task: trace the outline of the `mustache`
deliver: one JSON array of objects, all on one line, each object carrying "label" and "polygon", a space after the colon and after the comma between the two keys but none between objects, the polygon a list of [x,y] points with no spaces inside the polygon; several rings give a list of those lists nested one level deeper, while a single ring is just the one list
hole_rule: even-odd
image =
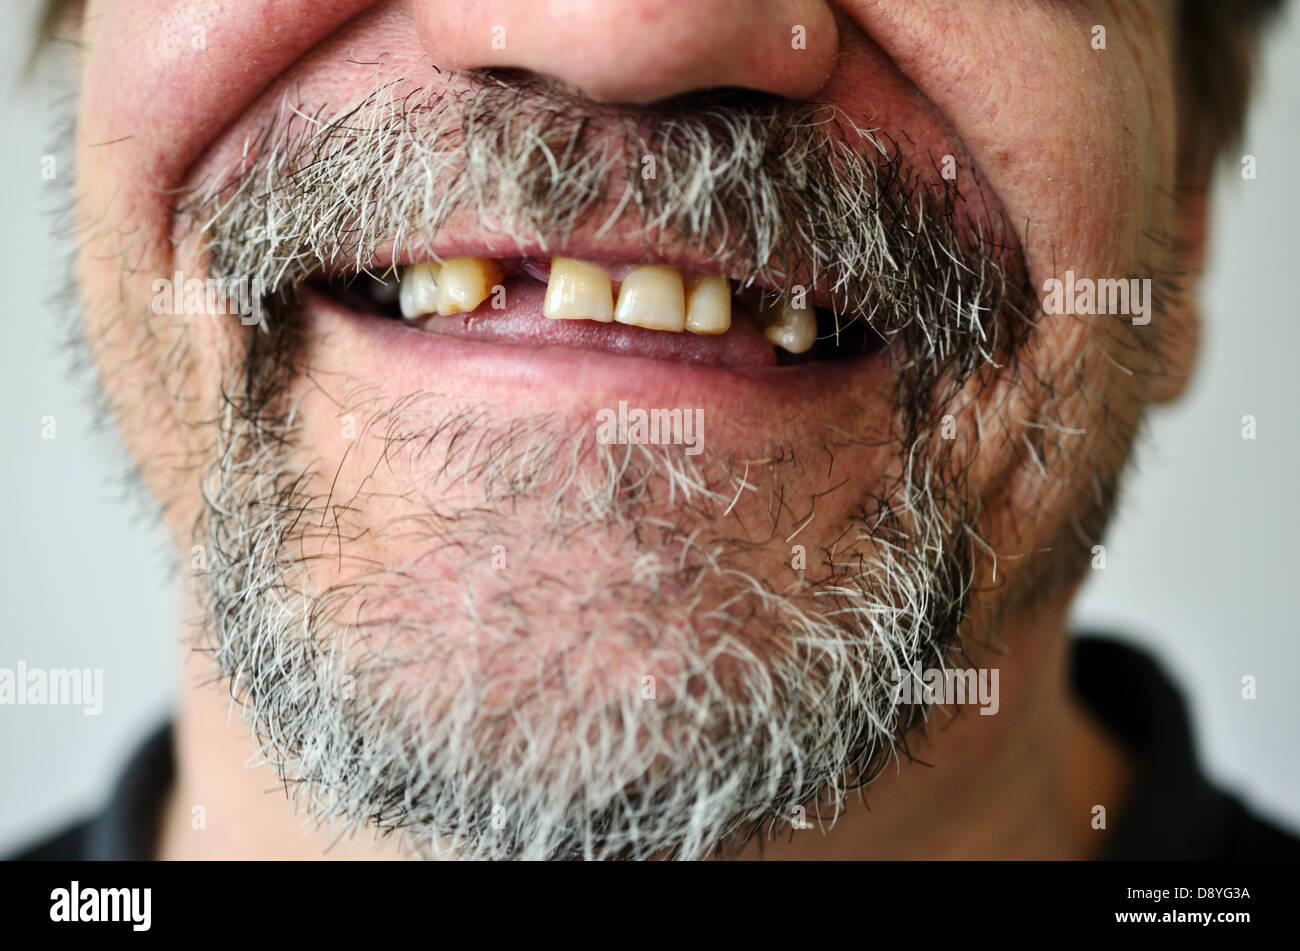
[{"label": "mustache", "polygon": [[668,241],[707,255],[740,283],[790,292],[800,285],[824,289],[841,324],[863,319],[889,342],[900,342],[908,364],[928,364],[931,372],[955,368],[958,381],[1006,356],[1034,308],[1015,234],[977,181],[966,190],[980,199],[972,205],[934,163],[925,168],[879,131],[861,128],[832,104],[790,101],[738,90],[706,91],[647,107],[613,107],[584,99],[543,78],[500,71],[473,71],[431,92],[402,81],[384,84],[358,104],[332,117],[286,104],[246,146],[239,170],[202,183],[180,201],[177,218],[204,247],[211,276],[262,288],[269,301],[291,301],[302,282],[322,270],[367,273],[380,250],[433,240],[464,214],[480,229],[518,243],[559,244],[582,229],[634,228],[650,248]]}]

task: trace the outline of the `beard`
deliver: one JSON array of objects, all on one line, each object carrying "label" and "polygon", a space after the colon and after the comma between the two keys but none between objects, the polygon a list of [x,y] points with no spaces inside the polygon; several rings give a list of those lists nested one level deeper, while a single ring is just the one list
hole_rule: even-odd
[{"label": "beard", "polygon": [[[948,664],[959,644],[975,574],[976,510],[955,445],[934,432],[948,406],[1019,347],[1030,310],[1004,235],[978,235],[945,183],[925,183],[911,163],[864,131],[831,123],[810,108],[733,95],[615,116],[539,83],[483,76],[464,97],[377,97],[331,121],[270,126],[251,167],[198,193],[183,213],[201,224],[214,275],[267,287],[266,319],[223,384],[216,449],[198,530],[207,561],[199,580],[206,621],[200,643],[240,704],[258,746],[306,813],[345,832],[368,826],[398,836],[415,855],[495,859],[704,857],[804,814],[832,822],[848,798],[898,755],[924,713],[896,702],[897,672]],[[796,497],[802,476],[827,465],[774,448],[762,461],[651,445],[610,446],[597,440],[590,421],[557,412],[504,417],[464,406],[454,393],[393,394],[358,388],[332,397],[353,425],[346,452],[382,474],[336,494],[338,463],[302,423],[317,341],[305,333],[293,293],[316,267],[352,261],[359,271],[376,247],[407,232],[436,233],[468,210],[507,233],[563,236],[597,213],[615,178],[648,233],[669,233],[715,250],[757,282],[810,270],[848,318],[866,320],[891,345],[894,414],[880,432],[825,433],[825,453],[864,443],[887,447],[889,460],[842,524],[820,527],[811,553],[798,540],[817,499]],[[616,170],[650,150],[663,168],[709,170],[655,189]],[[359,183],[340,203],[335,182]]]},{"label": "beard", "polygon": [[[317,818],[396,831],[415,853],[480,858],[700,857],[766,823],[789,822],[819,793],[817,812],[834,816],[848,792],[882,769],[918,708],[896,705],[897,672],[945,665],[954,646],[971,582],[972,562],[948,485],[912,481],[838,529],[839,543],[811,556],[808,570],[763,571],[752,542],[718,533],[738,474],[715,461],[686,463],[668,447],[602,445],[551,418],[491,424],[436,410],[448,397],[428,395],[429,415],[390,407],[369,420],[390,460],[410,435],[437,478],[405,493],[377,533],[352,515],[379,509],[390,497],[354,496],[343,514],[301,466],[288,461],[288,426],[236,433],[224,456],[231,464],[205,514],[207,643],[270,762]],[[403,564],[378,564],[351,551],[367,533],[380,541],[420,539]],[[479,500],[448,509],[436,496],[471,470]],[[774,466],[760,491],[769,499],[782,497],[784,480]],[[324,561],[336,580],[323,591],[313,580],[313,561]],[[460,449],[451,435],[467,425],[476,435],[475,447]]]}]

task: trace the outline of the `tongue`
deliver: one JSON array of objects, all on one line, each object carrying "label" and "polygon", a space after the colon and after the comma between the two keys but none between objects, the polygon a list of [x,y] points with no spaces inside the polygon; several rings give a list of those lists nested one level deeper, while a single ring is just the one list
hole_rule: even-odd
[{"label": "tongue", "polygon": [[530,278],[510,277],[505,284],[507,306],[501,310],[493,310],[491,297],[472,314],[427,318],[423,325],[426,330],[454,337],[529,346],[559,346],[597,350],[702,365],[737,368],[773,367],[777,362],[774,346],[761,335],[751,317],[733,308],[732,327],[722,335],[705,335],[656,331],[615,323],[603,323],[585,320],[551,320],[542,315],[546,286]]}]

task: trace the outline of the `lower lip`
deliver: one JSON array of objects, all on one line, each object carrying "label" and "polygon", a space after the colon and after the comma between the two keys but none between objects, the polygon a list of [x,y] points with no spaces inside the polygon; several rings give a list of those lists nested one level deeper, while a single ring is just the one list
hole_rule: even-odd
[{"label": "lower lip", "polygon": [[[782,427],[795,426],[806,430],[818,422],[833,425],[848,414],[861,414],[866,400],[888,409],[892,375],[886,353],[792,366],[731,367],[713,366],[548,343],[542,328],[525,342],[493,339],[490,332],[470,338],[414,328],[402,322],[356,311],[317,291],[306,290],[303,301],[313,368],[338,361],[337,368],[357,382],[375,383],[394,396],[422,392],[444,393],[482,405],[497,405],[512,413],[553,409],[589,412],[592,407],[613,407],[620,401],[645,408],[706,408],[717,418],[766,444],[773,439],[784,441]],[[524,319],[513,307],[504,322]],[[474,319],[485,323],[500,318],[487,316]]]}]

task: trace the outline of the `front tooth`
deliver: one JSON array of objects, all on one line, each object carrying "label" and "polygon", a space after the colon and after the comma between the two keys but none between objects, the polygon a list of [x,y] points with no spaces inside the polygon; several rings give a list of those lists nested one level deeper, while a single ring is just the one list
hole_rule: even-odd
[{"label": "front tooth", "polygon": [[444,263],[438,276],[437,313],[442,316],[473,311],[491,294],[493,287],[501,282],[504,273],[494,260],[479,258],[454,258]]},{"label": "front tooth", "polygon": [[795,354],[804,353],[812,347],[816,340],[817,329],[814,309],[808,306],[794,307],[788,297],[782,296],[775,301],[762,307],[759,316],[765,337],[773,344]]},{"label": "front tooth", "polygon": [[702,275],[694,280],[686,297],[686,308],[685,329],[698,334],[724,334],[731,326],[731,292],[729,279],[713,275]]},{"label": "front tooth", "polygon": [[583,319],[608,322],[613,320],[613,293],[611,280],[604,270],[596,265],[568,258],[557,258],[552,260],[543,310],[544,316],[551,319]]},{"label": "front tooth", "polygon": [[403,268],[400,279],[399,304],[403,318],[410,319],[437,312],[437,285],[440,266],[435,262],[425,262]]},{"label": "front tooth", "polygon": [[682,332],[686,327],[684,282],[680,271],[672,267],[653,265],[638,268],[630,272],[621,284],[614,319],[618,322],[661,331]]}]

